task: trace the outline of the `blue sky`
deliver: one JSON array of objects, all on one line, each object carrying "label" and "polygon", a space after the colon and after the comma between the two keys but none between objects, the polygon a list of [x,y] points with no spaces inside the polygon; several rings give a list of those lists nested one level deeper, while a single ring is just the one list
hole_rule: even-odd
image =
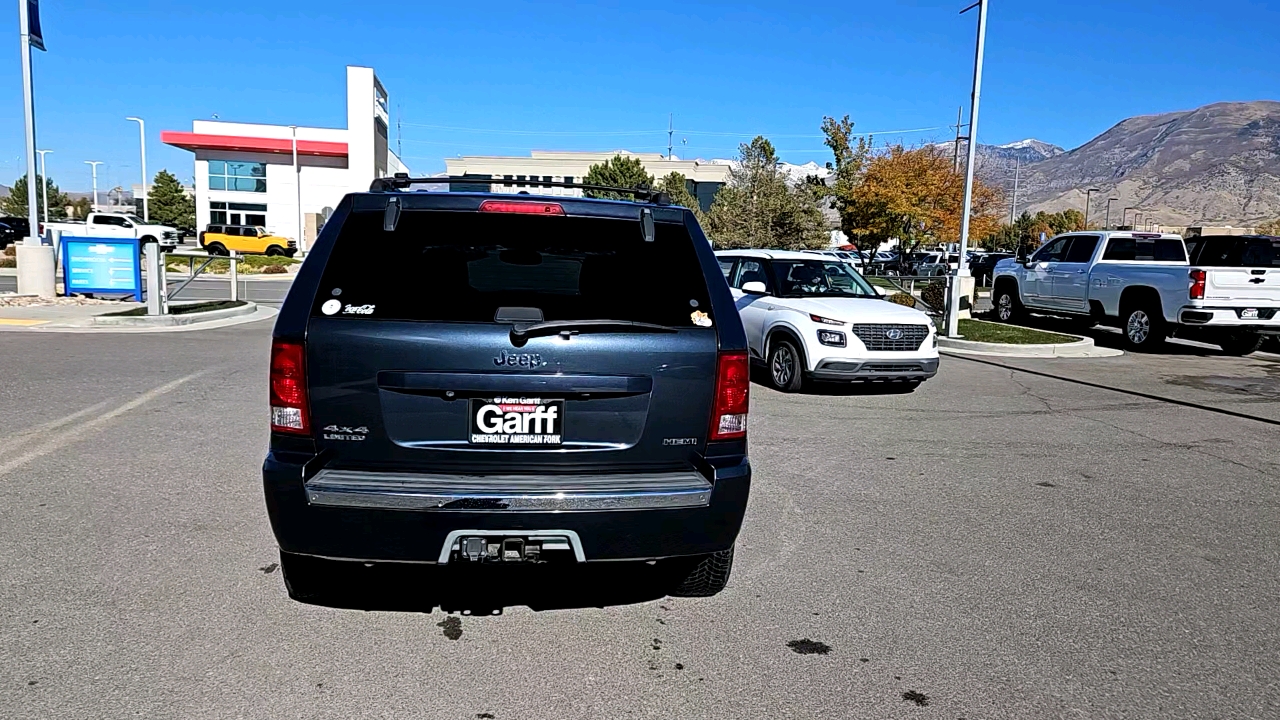
[{"label": "blue sky", "polygon": [[[788,161],[827,160],[818,132],[822,116],[850,114],[861,131],[879,131],[879,140],[943,140],[970,91],[976,11],[960,16],[966,0],[862,3],[751,2],[434,2],[354,3],[329,0],[188,3],[43,1],[46,53],[35,54],[39,145],[51,149],[48,174],[66,190],[89,189],[88,160],[102,160],[99,189],[139,181],[137,125],[122,118],[137,114],[147,119],[149,172],[168,167],[186,181],[192,173],[191,154],[159,144],[162,129],[190,130],[193,118],[341,127],[345,122],[344,65],[375,66],[403,123],[403,154],[415,172],[442,171],[444,157],[459,154],[522,154],[532,148],[665,150],[668,113],[675,115],[677,155],[726,158],[753,132],[768,135]],[[1001,144],[1030,136],[1074,148],[1128,116],[1186,109],[1220,100],[1280,99],[1280,4],[1234,0],[1207,2],[992,0],[979,141]],[[23,172],[20,68],[16,32],[8,32],[9,58],[0,68],[0,183],[8,184]],[[0,22],[16,29],[17,9],[12,2]],[[913,133],[885,132],[918,128],[940,129]]]}]

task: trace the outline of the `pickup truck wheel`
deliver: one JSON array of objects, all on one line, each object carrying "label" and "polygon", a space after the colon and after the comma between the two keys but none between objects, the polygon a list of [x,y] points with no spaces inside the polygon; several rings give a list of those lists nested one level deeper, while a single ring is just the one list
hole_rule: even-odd
[{"label": "pickup truck wheel", "polygon": [[795,392],[801,390],[802,380],[802,372],[800,355],[790,340],[778,340],[774,344],[770,352],[768,363],[768,375],[770,384],[773,388],[782,392]]},{"label": "pickup truck wheel", "polygon": [[1143,351],[1149,350],[1161,344],[1166,337],[1162,319],[1157,311],[1144,306],[1136,306],[1128,309],[1124,314],[1122,329],[1124,333],[1126,343],[1132,350]]},{"label": "pickup truck wheel", "polygon": [[677,597],[709,597],[717,594],[725,588],[731,573],[735,548],[731,547],[726,550],[690,558],[683,558],[675,561],[681,572],[678,585],[670,594]]},{"label": "pickup truck wheel", "polygon": [[1002,322],[1016,322],[1024,315],[1024,309],[1015,291],[1003,286],[997,293],[994,305],[997,318]]},{"label": "pickup truck wheel", "polygon": [[1263,338],[1259,333],[1247,331],[1231,332],[1223,337],[1217,342],[1225,354],[1233,356],[1242,356],[1250,354],[1258,350],[1263,342]]}]

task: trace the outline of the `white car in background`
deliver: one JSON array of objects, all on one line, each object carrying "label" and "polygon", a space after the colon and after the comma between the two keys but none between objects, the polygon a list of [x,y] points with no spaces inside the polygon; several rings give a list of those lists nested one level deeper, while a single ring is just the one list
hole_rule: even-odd
[{"label": "white car in background", "polygon": [[729,250],[716,253],[744,324],[752,362],[766,366],[769,385],[785,392],[798,391],[806,379],[829,381],[891,381],[912,388],[936,374],[939,360],[935,327],[923,312],[887,301],[845,261],[808,252],[764,250]]}]

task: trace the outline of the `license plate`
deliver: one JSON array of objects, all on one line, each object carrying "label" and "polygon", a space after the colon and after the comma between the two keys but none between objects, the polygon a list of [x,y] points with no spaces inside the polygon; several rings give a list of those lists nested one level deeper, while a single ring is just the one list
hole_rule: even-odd
[{"label": "license plate", "polygon": [[534,397],[494,397],[471,399],[469,407],[470,423],[470,443],[477,445],[531,446],[561,446],[564,417],[564,401]]},{"label": "license plate", "polygon": [[1255,308],[1249,308],[1241,310],[1241,318],[1246,319],[1257,319],[1259,316],[1259,310]]}]

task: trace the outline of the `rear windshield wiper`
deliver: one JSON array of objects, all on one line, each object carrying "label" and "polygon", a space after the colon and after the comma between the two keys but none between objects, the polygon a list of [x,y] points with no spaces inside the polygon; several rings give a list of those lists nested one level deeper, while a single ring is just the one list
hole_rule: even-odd
[{"label": "rear windshield wiper", "polygon": [[519,347],[525,344],[529,338],[543,336],[561,334],[567,335],[584,332],[606,332],[614,330],[641,332],[674,333],[676,329],[666,326],[644,322],[606,319],[587,319],[583,320],[567,320],[542,322],[524,327],[513,327],[509,334],[513,345]]}]

